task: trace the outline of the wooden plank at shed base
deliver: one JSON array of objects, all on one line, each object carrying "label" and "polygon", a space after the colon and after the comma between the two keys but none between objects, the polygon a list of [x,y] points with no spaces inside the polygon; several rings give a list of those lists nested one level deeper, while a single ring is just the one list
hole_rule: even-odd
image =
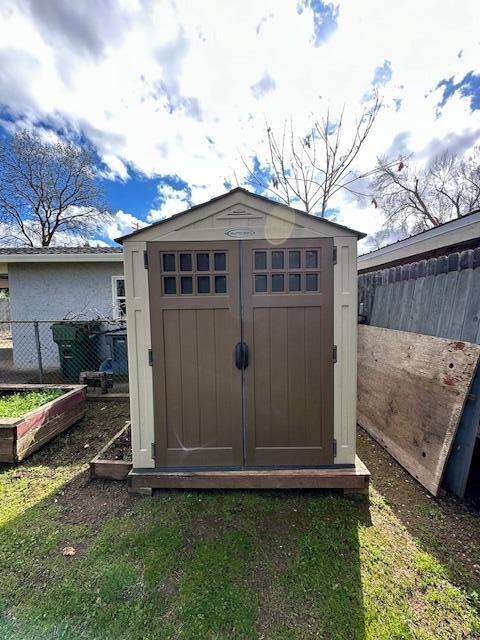
[{"label": "wooden plank at shed base", "polygon": [[128,477],[130,491],[144,493],[142,489],[165,489],[169,488],[188,489],[342,489],[350,491],[366,492],[368,488],[370,475],[369,471],[357,456],[355,466],[350,468],[284,469],[217,471],[163,471],[158,469],[146,470],[132,470]]},{"label": "wooden plank at shed base", "polygon": [[122,481],[126,479],[132,467],[132,463],[127,461],[121,460],[96,459],[90,462],[90,480],[101,479]]},{"label": "wooden plank at shed base", "polygon": [[358,423],[390,453],[406,470],[434,495],[438,493],[445,467],[477,366],[480,355],[480,345],[419,334],[363,325],[358,327]]},{"label": "wooden plank at shed base", "polygon": [[132,462],[123,460],[111,460],[104,457],[109,448],[114,444],[116,440],[124,434],[132,426],[129,420],[107,443],[90,462],[90,480],[98,479],[119,480],[125,480],[132,468]]}]

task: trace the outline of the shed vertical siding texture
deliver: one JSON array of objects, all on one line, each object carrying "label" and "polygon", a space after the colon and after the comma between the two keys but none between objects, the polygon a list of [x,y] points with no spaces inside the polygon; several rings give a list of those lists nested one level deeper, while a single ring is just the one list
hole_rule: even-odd
[{"label": "shed vertical siding texture", "polygon": [[360,275],[358,279],[360,308],[371,325],[429,335],[480,343],[480,248],[382,270]]}]

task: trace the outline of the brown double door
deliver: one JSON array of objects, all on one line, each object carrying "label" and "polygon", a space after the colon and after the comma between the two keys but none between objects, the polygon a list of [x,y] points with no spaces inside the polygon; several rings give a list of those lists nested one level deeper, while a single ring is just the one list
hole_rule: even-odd
[{"label": "brown double door", "polygon": [[183,468],[219,467],[304,466],[333,464],[333,267],[331,238],[310,240],[291,240],[277,247],[266,241],[231,240],[223,242],[148,243],[148,265],[152,344],[156,466]]}]

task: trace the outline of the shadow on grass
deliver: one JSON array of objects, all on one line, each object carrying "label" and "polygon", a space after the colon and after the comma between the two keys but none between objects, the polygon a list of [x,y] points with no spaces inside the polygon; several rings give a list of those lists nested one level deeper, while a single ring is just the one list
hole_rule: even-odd
[{"label": "shadow on grass", "polygon": [[[90,403],[85,420],[63,434],[16,468],[4,468],[0,480],[3,496],[0,512],[4,523],[0,529],[0,638],[11,640],[78,640],[135,640],[227,638],[275,640],[321,638],[365,640],[366,635],[360,561],[360,532],[371,525],[367,497],[347,499],[331,493],[308,491],[249,492],[243,491],[162,491],[149,500],[128,496],[124,483],[89,482],[85,464],[124,422],[126,405]],[[77,549],[74,557],[63,556],[62,549],[68,545]]]},{"label": "shadow on grass", "polygon": [[[119,513],[119,491],[126,491],[126,486],[115,483],[89,483],[83,472],[64,484],[59,495],[49,494],[20,515],[9,520],[0,531],[1,565],[0,597],[4,614],[0,627],[0,637],[16,640],[135,639],[263,638],[268,639],[306,638],[365,639],[358,529],[370,525],[368,501],[363,496],[353,500],[322,492],[164,491],[149,499],[124,498],[123,511]],[[68,544],[77,550],[75,557],[64,557],[61,549]],[[79,510],[70,502],[82,500],[85,507]]]},{"label": "shadow on grass", "polygon": [[446,570],[452,582],[469,592],[477,592],[480,584],[480,512],[472,508],[468,501],[463,501],[447,495],[434,498],[384,449],[360,427],[358,439],[359,455],[372,473],[372,484],[391,508],[394,514],[416,540],[421,548],[433,555]]}]

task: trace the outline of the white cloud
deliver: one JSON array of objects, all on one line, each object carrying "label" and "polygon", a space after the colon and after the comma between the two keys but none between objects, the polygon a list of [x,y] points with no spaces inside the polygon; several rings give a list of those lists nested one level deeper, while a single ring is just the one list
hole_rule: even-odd
[{"label": "white cloud", "polygon": [[104,233],[110,240],[114,240],[131,232],[146,226],[146,223],[132,215],[121,210],[118,210],[113,216],[113,220],[105,226]]},{"label": "white cloud", "polygon": [[147,219],[150,222],[166,218],[186,210],[190,205],[190,194],[188,190],[184,189],[175,189],[169,185],[163,184],[158,187],[158,195],[159,207],[150,209]]},{"label": "white cloud", "polygon": [[122,180],[126,180],[128,177],[128,170],[124,163],[120,158],[113,154],[104,154],[101,159],[108,169],[104,176],[105,177],[112,180],[118,179]]},{"label": "white cloud", "polygon": [[[370,167],[378,154],[385,152],[402,132],[409,150],[425,157],[456,135],[473,142],[480,127],[480,111],[471,112],[469,98],[455,93],[436,117],[443,90],[434,88],[441,79],[454,76],[457,81],[470,70],[479,70],[478,3],[474,0],[453,3],[411,0],[385,5],[384,1],[339,0],[338,26],[320,46],[313,47],[314,15],[308,7],[298,14],[296,3],[271,0],[220,3],[216,0],[192,3],[109,2],[100,13],[94,0],[77,4],[52,1],[47,12],[37,10],[35,2],[6,0],[0,8],[0,100],[15,117],[23,117],[22,123],[40,121],[85,134],[95,145],[112,178],[124,180],[130,167],[148,176],[177,174],[191,186],[191,193],[165,192],[148,216],[153,221],[223,192],[225,178],[235,184],[234,171],[241,182],[245,174],[239,156],[257,154],[265,160],[264,125],[267,118],[276,128],[292,116],[300,129],[330,104],[334,109],[346,104],[357,112],[377,70],[388,60],[391,76],[382,87],[385,103],[361,161],[361,168]],[[361,229],[379,228],[379,214],[340,199],[333,204],[342,208],[342,216]],[[268,92],[259,83],[269,77]]]}]

